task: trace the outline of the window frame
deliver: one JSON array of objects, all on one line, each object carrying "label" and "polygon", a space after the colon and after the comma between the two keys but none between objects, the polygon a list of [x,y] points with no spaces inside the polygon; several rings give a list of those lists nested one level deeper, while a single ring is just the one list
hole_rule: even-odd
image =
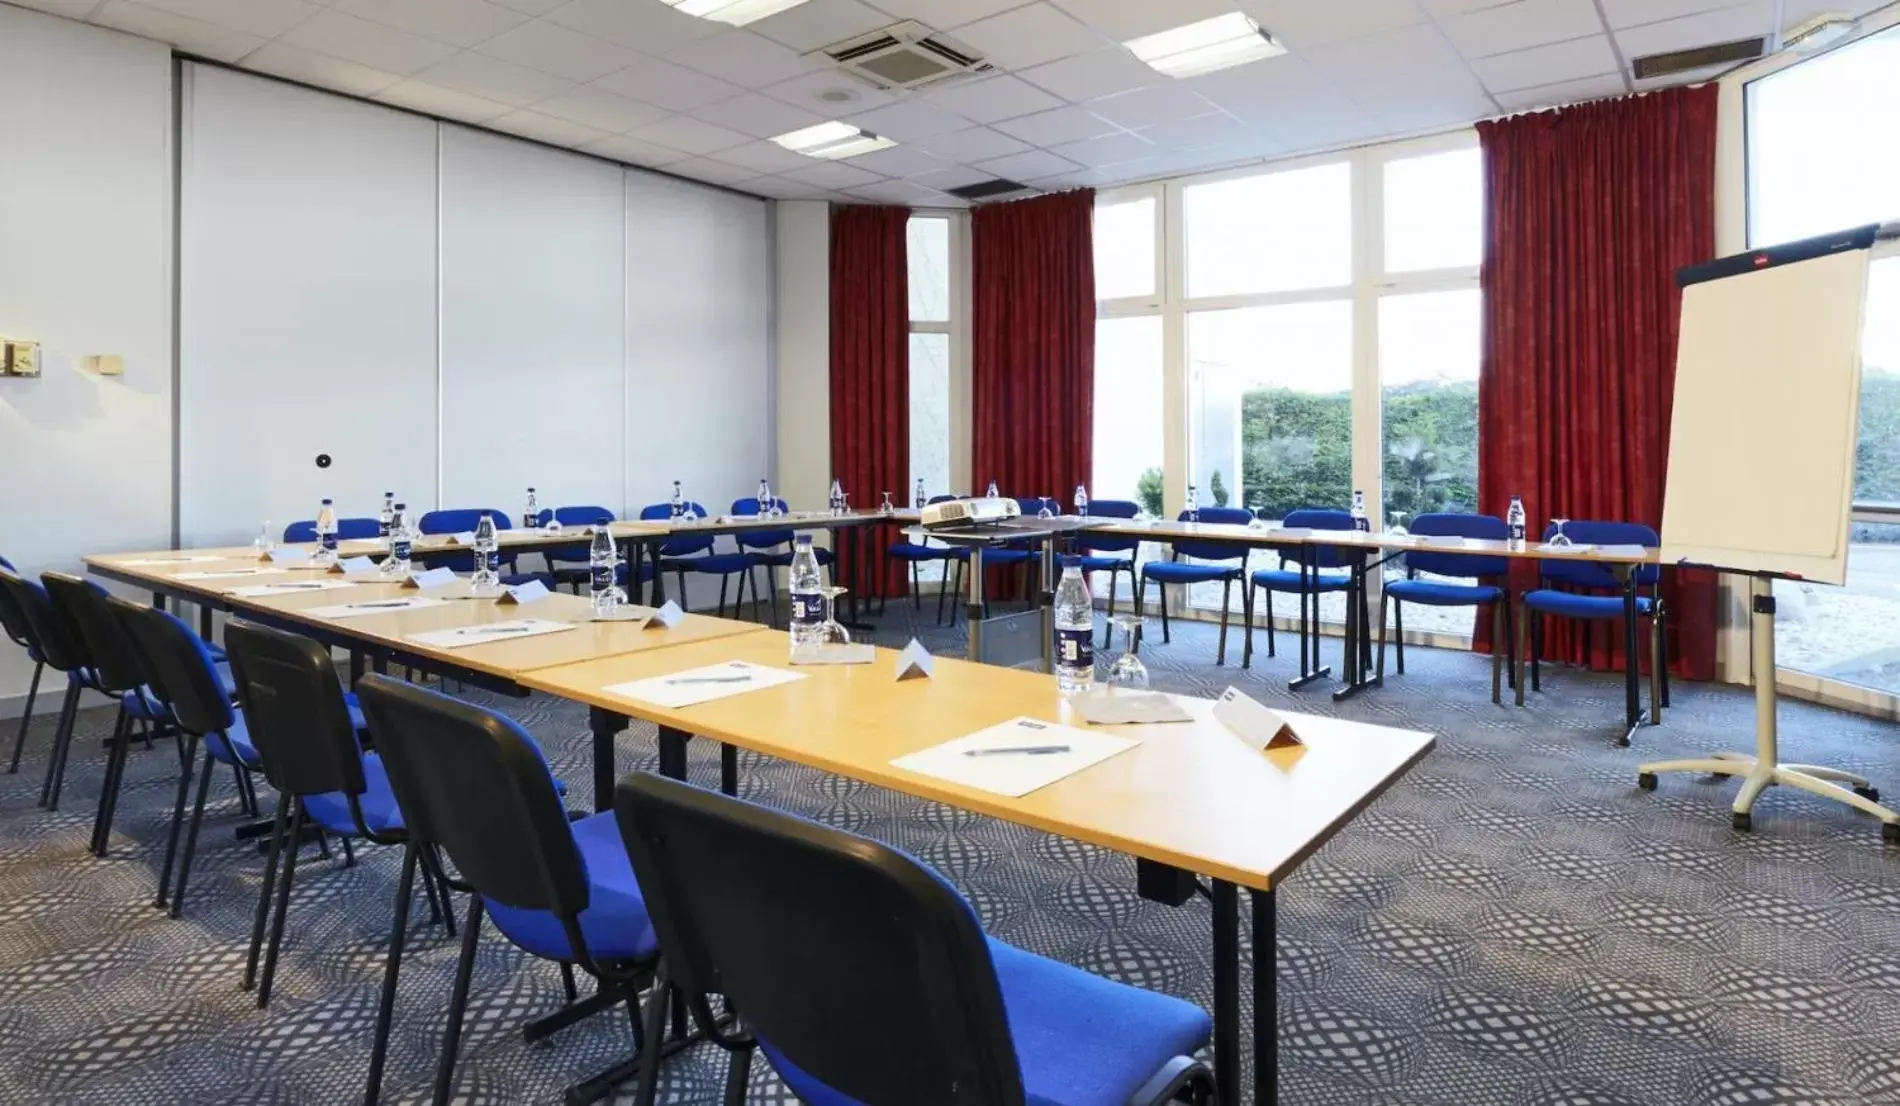
[{"label": "window frame", "polygon": [[1097,300],[1097,318],[1106,318],[1159,313],[1169,298],[1167,274],[1164,258],[1167,252],[1163,245],[1166,228],[1165,194],[1161,182],[1099,191],[1095,200],[1095,210],[1148,200],[1153,202],[1154,222],[1154,291],[1150,294]]}]

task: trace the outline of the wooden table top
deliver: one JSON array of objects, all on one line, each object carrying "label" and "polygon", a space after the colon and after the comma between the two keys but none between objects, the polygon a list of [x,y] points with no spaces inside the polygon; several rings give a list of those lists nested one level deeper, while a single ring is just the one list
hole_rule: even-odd
[{"label": "wooden table top", "polygon": [[903,792],[1262,890],[1275,885],[1433,747],[1433,735],[1312,716],[1290,715],[1309,742],[1304,748],[1261,753],[1249,749],[1210,716],[1212,702],[1187,700],[1193,723],[1109,728],[1142,744],[1020,799],[978,791],[892,767],[891,760],[1020,716],[1075,723],[1049,676],[937,657],[932,678],[894,682],[896,652],[880,649],[870,665],[800,667],[806,679],[675,710],[607,694],[608,686],[737,659],[782,668],[789,667],[787,634],[767,631],[642,655],[628,655],[533,671],[521,679],[524,686]]},{"label": "wooden table top", "polygon": [[1259,527],[1242,525],[1184,522],[1173,520],[1093,520],[1087,532],[1118,536],[1138,536],[1157,541],[1196,540],[1244,542],[1274,545],[1315,545],[1378,550],[1416,550],[1433,553],[1458,553],[1516,559],[1593,561],[1611,564],[1660,564],[1660,550],[1653,547],[1608,552],[1603,546],[1552,549],[1533,542],[1513,549],[1508,541],[1483,539],[1454,539],[1460,544],[1428,544],[1420,535],[1307,530],[1284,533],[1278,522]]}]

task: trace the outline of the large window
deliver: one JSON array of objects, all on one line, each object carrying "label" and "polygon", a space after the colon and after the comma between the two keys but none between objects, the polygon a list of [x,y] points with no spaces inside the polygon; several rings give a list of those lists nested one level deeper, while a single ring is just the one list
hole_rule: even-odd
[{"label": "large window", "polygon": [[915,216],[908,221],[908,275],[910,310],[909,375],[910,433],[910,481],[895,498],[906,504],[919,479],[929,496],[950,493],[950,461],[951,275],[950,221],[947,217]]},{"label": "large window", "polygon": [[[1750,246],[1773,245],[1859,225],[1900,220],[1900,145],[1868,136],[1868,120],[1893,118],[1900,110],[1900,28],[1893,28],[1751,82],[1746,90]],[[1786,668],[1820,678],[1900,693],[1900,518],[1900,258],[1889,243],[1876,250],[1868,295],[1855,490],[1856,515],[1845,588],[1778,582],[1778,661]]]},{"label": "large window", "polygon": [[1343,161],[1309,168],[1267,173],[1186,186],[1184,199],[1186,296],[1195,299],[1344,286],[1353,280],[1352,164]]}]

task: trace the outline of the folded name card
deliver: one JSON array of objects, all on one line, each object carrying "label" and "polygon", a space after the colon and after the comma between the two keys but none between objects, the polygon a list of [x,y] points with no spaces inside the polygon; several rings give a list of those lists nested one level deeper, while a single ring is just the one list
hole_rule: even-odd
[{"label": "folded name card", "polygon": [[1462,536],[1432,535],[1423,537],[1422,542],[1425,546],[1451,548],[1464,548],[1465,540]]},{"label": "folded name card", "polygon": [[1078,696],[1070,701],[1071,709],[1086,722],[1099,725],[1172,723],[1192,721],[1192,717],[1171,696],[1159,693],[1105,689]]},{"label": "folded name card", "polygon": [[842,644],[814,645],[794,650],[790,657],[790,663],[797,666],[812,665],[851,665],[872,663],[876,656],[876,648],[870,644],[848,643]]},{"label": "folded name card", "polygon": [[901,681],[911,679],[932,677],[934,660],[931,654],[918,640],[913,638],[897,656],[894,680]]},{"label": "folded name card", "polygon": [[541,580],[533,580],[526,583],[505,588],[496,602],[500,605],[528,605],[542,600],[552,594]]},{"label": "folded name card", "polygon": [[372,572],[376,571],[378,567],[375,561],[365,556],[356,556],[342,559],[332,565],[328,570],[329,574],[340,575],[354,575]]},{"label": "folded name card", "polygon": [[1598,551],[1604,558],[1641,558],[1647,555],[1648,551],[1645,546],[1617,544],[1618,545],[1605,545],[1598,547]]},{"label": "folded name card", "polygon": [[460,532],[448,535],[446,540],[449,545],[472,546],[474,543],[474,536],[473,532]]},{"label": "folded name card", "polygon": [[1303,745],[1285,718],[1233,687],[1229,687],[1217,700],[1212,711],[1213,717],[1251,747],[1262,751]]},{"label": "folded name card", "polygon": [[452,570],[446,567],[441,567],[413,573],[399,586],[406,589],[421,589],[425,590],[444,586],[454,583],[457,578]]},{"label": "folded name card", "polygon": [[1546,542],[1537,547],[1539,551],[1547,552],[1581,554],[1591,552],[1594,547],[1587,543],[1573,543],[1565,545],[1557,545]]},{"label": "folded name card", "polygon": [[1292,527],[1282,527],[1269,531],[1270,536],[1293,539],[1302,539],[1312,536],[1313,532],[1310,528]]},{"label": "folded name card", "polygon": [[669,600],[655,612],[645,628],[650,629],[657,628],[670,630],[677,627],[684,619],[685,613],[675,601]]},{"label": "folded name card", "polygon": [[264,559],[277,564],[297,564],[307,562],[311,559],[312,554],[310,550],[296,547],[278,547],[272,549],[265,555]]}]

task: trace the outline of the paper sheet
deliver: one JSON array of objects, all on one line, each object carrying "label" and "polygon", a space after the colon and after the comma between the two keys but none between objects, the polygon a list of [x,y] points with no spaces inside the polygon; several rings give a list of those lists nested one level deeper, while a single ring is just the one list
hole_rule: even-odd
[{"label": "paper sheet", "polygon": [[607,693],[668,708],[679,708],[712,701],[808,678],[806,674],[742,661],[729,661],[647,679],[610,686],[604,689]]},{"label": "paper sheet", "polygon": [[327,581],[305,581],[242,587],[229,592],[232,596],[240,598],[260,598],[309,592],[343,589],[357,586],[354,582]]},{"label": "paper sheet", "polygon": [[[891,761],[892,766],[977,790],[1018,798],[1065,778],[1138,745],[1138,740],[1022,717]],[[985,750],[1053,748],[1067,747],[1063,752],[1031,753],[1006,752],[981,755]]]},{"label": "paper sheet", "polygon": [[172,578],[180,581],[224,579],[281,573],[282,569],[272,568],[246,568],[240,569],[184,572],[175,574]]},{"label": "paper sheet", "polygon": [[406,635],[405,640],[436,647],[453,649],[504,641],[512,641],[575,629],[571,622],[530,619],[519,619],[467,627]]},{"label": "paper sheet", "polygon": [[364,601],[356,603],[310,608],[301,613],[317,618],[338,619],[399,612],[443,605],[446,601],[438,598],[417,596],[411,597]]},{"label": "paper sheet", "polygon": [[876,649],[873,645],[858,643],[833,645],[816,645],[794,650],[790,658],[790,663],[801,666],[814,665],[852,665],[873,663],[876,658]]},{"label": "paper sheet", "polygon": [[206,563],[239,558],[232,557],[228,558],[212,555],[182,555],[175,557],[136,559],[119,562],[120,567],[155,567],[179,564]]}]

